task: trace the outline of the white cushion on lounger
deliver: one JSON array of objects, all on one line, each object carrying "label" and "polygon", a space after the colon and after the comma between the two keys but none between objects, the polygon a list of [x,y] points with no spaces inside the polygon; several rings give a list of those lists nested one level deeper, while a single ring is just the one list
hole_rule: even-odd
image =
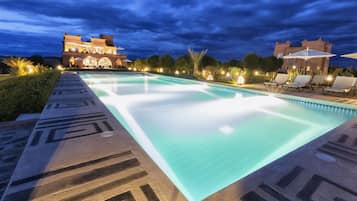
[{"label": "white cushion on lounger", "polygon": [[296,78],[295,78],[293,83],[287,84],[283,86],[287,87],[292,88],[297,88],[306,87],[309,82],[311,81],[312,77],[311,75],[297,75]]},{"label": "white cushion on lounger", "polygon": [[327,87],[323,90],[333,92],[343,93],[347,93],[352,89],[350,88],[344,89],[340,89],[329,87]]},{"label": "white cushion on lounger", "polygon": [[268,85],[273,86],[281,85],[287,82],[288,78],[288,74],[284,74],[278,73],[276,76],[274,81],[272,82],[264,82],[264,85]]},{"label": "white cushion on lounger", "polygon": [[337,76],[332,86],[333,87],[328,87],[324,88],[325,91],[336,92],[347,93],[352,90],[352,88],[356,85],[357,79],[357,78],[353,77],[339,76]]},{"label": "white cushion on lounger", "polygon": [[311,83],[313,85],[323,85],[325,82],[326,76],[322,75],[315,75],[312,80]]}]

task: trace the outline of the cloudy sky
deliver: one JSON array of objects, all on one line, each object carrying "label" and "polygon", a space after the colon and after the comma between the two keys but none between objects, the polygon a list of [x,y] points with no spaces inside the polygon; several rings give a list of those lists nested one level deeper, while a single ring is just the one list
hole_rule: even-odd
[{"label": "cloudy sky", "polygon": [[[209,53],[221,60],[227,60],[233,58],[241,59],[247,52],[255,52],[262,55],[271,55],[276,41],[284,41],[289,40],[297,45],[304,39],[313,40],[321,37],[333,43],[333,53],[340,54],[357,51],[357,0],[322,0],[318,1],[304,0],[262,0],[258,1],[220,0],[124,0],[117,1],[101,0],[88,0],[84,1],[74,0],[0,0],[0,55],[15,55],[28,56],[34,54],[61,56],[63,32],[71,34],[80,34],[86,38],[104,33],[114,35],[116,44],[125,48],[125,53],[132,59],[149,55],[169,53],[175,56],[185,53],[188,46],[197,49],[207,48]],[[349,64],[354,61],[343,59],[334,59],[335,64]]]}]

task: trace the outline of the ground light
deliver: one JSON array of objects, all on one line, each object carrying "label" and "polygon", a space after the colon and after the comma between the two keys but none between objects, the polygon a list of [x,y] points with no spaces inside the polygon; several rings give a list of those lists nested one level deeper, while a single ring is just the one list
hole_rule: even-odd
[{"label": "ground light", "polygon": [[62,65],[58,65],[57,64],[56,69],[61,71],[64,70]]},{"label": "ground light", "polygon": [[237,84],[241,85],[245,83],[245,78],[241,75],[240,75],[237,80]]},{"label": "ground light", "polygon": [[26,67],[28,67],[28,73],[31,74],[35,71],[33,71],[33,67],[34,66],[30,65]]},{"label": "ground light", "polygon": [[206,79],[206,80],[211,81],[215,80],[214,79],[212,75],[210,74],[209,74]]}]

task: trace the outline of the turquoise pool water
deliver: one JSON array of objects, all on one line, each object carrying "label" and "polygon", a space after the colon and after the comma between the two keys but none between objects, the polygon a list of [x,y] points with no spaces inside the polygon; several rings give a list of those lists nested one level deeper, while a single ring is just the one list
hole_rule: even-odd
[{"label": "turquoise pool water", "polygon": [[113,114],[126,128],[133,137],[184,194],[189,200],[198,201],[242,178],[282,156],[307,143],[355,116],[356,110],[346,109],[317,104],[279,98],[253,91],[242,90],[224,86],[207,84],[199,82],[162,76],[130,73],[82,73],[81,77]]}]

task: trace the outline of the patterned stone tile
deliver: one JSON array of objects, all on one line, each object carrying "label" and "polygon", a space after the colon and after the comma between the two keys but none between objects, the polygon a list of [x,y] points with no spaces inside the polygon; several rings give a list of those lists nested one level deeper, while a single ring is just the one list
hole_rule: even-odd
[{"label": "patterned stone tile", "polygon": [[[185,200],[183,196],[170,181],[166,176],[153,162],[108,111],[100,101],[80,79],[76,74],[64,73],[60,78],[29,139],[4,197],[4,201],[17,200],[111,200],[146,200],[150,201],[169,200],[174,196],[176,201]],[[13,160],[11,154],[3,160]],[[10,140],[4,136],[4,140]]]},{"label": "patterned stone tile", "polygon": [[30,135],[32,129],[35,125],[36,121],[22,121],[18,122],[1,123],[0,126],[0,199],[7,186],[8,182],[23,151]]}]

